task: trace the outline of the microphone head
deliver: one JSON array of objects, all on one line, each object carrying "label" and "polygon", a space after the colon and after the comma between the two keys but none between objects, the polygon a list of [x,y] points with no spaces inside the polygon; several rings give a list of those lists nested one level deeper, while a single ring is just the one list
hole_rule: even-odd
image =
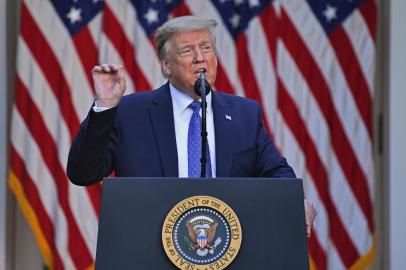
[{"label": "microphone head", "polygon": [[194,90],[195,94],[201,97],[202,93],[201,90],[201,86],[203,80],[204,82],[206,91],[206,95],[210,93],[211,89],[211,87],[207,80],[205,79],[200,79],[200,78],[196,80],[194,84]]}]

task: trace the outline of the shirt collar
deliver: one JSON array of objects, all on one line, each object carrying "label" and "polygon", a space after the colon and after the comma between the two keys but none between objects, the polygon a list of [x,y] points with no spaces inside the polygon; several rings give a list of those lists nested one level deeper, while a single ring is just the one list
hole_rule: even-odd
[{"label": "shirt collar", "polygon": [[[194,100],[193,98],[177,89],[177,88],[170,83],[169,82],[169,86],[172,100],[173,108],[174,111],[176,115],[183,113]],[[207,113],[211,113],[212,104],[211,100],[212,96],[212,92],[210,92],[206,97],[207,109],[206,107]],[[199,101],[201,101],[200,98]]]}]

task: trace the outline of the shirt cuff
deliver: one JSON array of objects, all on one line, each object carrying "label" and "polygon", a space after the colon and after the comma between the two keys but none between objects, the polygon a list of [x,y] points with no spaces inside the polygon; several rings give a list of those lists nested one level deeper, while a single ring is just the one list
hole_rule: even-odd
[{"label": "shirt cuff", "polygon": [[111,108],[106,107],[100,107],[98,106],[96,101],[95,100],[95,105],[92,107],[93,111],[97,113],[98,112],[102,112]]}]

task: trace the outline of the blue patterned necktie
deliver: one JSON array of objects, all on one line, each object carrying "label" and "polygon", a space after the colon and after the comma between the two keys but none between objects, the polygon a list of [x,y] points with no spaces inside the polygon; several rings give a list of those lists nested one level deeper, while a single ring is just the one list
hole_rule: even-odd
[{"label": "blue patterned necktie", "polygon": [[[200,105],[201,105],[199,101],[193,101],[188,107],[194,111],[190,120],[188,134],[188,174],[189,178],[197,178],[201,176],[201,164],[200,160],[201,156],[201,118],[199,114],[200,109]],[[207,159],[206,170],[206,178],[212,178],[209,146],[207,142],[206,159]]]}]

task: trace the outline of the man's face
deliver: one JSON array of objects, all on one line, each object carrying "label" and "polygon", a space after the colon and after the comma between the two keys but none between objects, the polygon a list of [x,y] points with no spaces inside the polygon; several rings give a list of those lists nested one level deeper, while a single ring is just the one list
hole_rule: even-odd
[{"label": "man's face", "polygon": [[200,30],[198,31],[177,32],[168,42],[168,50],[165,59],[161,60],[161,65],[164,71],[168,76],[170,82],[179,90],[195,98],[198,98],[194,93],[194,82],[198,79],[201,72],[206,72],[206,78],[210,85],[213,85],[215,81],[217,72],[217,60],[213,41],[208,31],[204,30]]}]

